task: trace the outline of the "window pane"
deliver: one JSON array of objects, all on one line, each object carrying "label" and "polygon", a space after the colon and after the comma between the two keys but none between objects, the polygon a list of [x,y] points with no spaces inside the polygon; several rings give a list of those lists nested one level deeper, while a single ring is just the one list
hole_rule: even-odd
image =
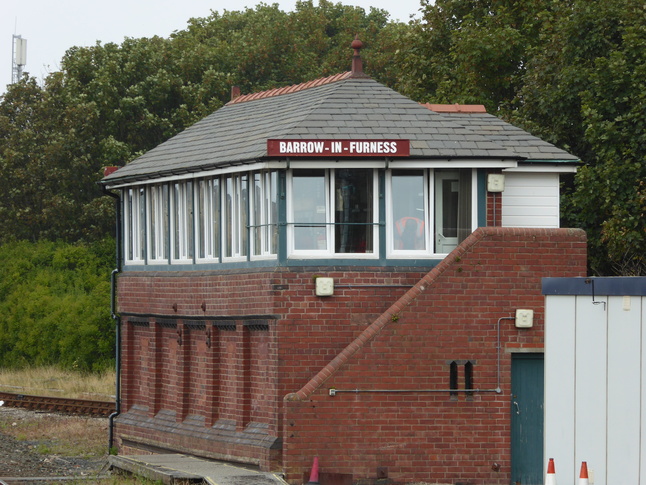
[{"label": "window pane", "polygon": [[277,172],[257,172],[252,175],[253,179],[252,186],[251,217],[252,217],[250,233],[252,238],[253,252],[254,256],[271,255],[276,254],[277,243],[276,239],[277,235]]},{"label": "window pane", "polygon": [[162,187],[162,229],[163,253],[163,257],[168,260],[170,257],[170,207],[169,193],[170,187],[165,183]]},{"label": "window pane", "polygon": [[133,191],[130,189],[126,191],[125,208],[124,212],[125,216],[124,226],[125,228],[124,235],[126,250],[126,260],[133,260],[134,254],[133,247],[134,249],[133,232],[134,227],[133,222]]},{"label": "window pane", "polygon": [[225,194],[224,221],[225,227],[224,252],[226,257],[238,257],[247,255],[248,228],[247,203],[247,174],[241,176],[239,175],[228,176],[225,180]]},{"label": "window pane", "polygon": [[267,236],[269,239],[267,246],[271,254],[277,254],[278,242],[278,173],[275,171],[267,174],[269,186],[269,189],[266,194],[267,196],[267,203],[266,207],[267,215],[267,222],[269,225],[267,232]]},{"label": "window pane", "polygon": [[247,183],[248,177],[246,173],[239,178],[239,198],[237,199],[238,205],[238,211],[240,215],[239,238],[238,254],[242,256],[247,256],[248,238],[249,234],[248,229],[249,225],[248,214],[248,185]]},{"label": "window pane", "polygon": [[181,206],[181,201],[182,201],[180,185],[179,183],[175,183],[173,189],[173,207],[174,209],[173,214],[174,220],[173,243],[173,255],[174,259],[180,259],[180,245],[181,229],[183,221]]},{"label": "window pane", "polygon": [[218,215],[217,211],[218,203],[217,195],[218,179],[207,179],[200,181],[197,185],[197,235],[198,239],[197,243],[198,257],[202,259],[206,258],[211,259],[218,257],[217,245],[218,237],[217,225],[218,223]]},{"label": "window pane", "polygon": [[236,220],[233,213],[234,205],[234,184],[233,177],[230,176],[225,179],[225,201],[224,214],[225,234],[225,238],[224,242],[225,246],[225,257],[232,257],[232,248],[234,240],[234,228]]},{"label": "window pane", "polygon": [[299,170],[294,172],[292,187],[292,198],[294,222],[294,249],[299,250],[327,250],[326,223],[325,170]]},{"label": "window pane", "polygon": [[262,173],[257,172],[253,174],[252,203],[252,223],[253,227],[251,231],[252,235],[253,249],[253,255],[259,255],[263,254],[262,240],[263,230],[263,213],[262,209],[263,203],[263,186]]},{"label": "window pane", "polygon": [[139,214],[137,227],[138,231],[138,258],[143,260],[145,256],[145,236],[146,238],[145,229],[146,212],[145,199],[145,190],[142,186],[138,191],[138,204]]},{"label": "window pane", "polygon": [[193,215],[194,203],[193,182],[190,181],[185,184],[185,231],[186,237],[184,242],[185,246],[184,256],[187,258],[193,258],[194,244],[194,230],[193,226],[194,220]]},{"label": "window pane", "polygon": [[392,210],[394,227],[391,232],[393,236],[393,250],[427,250],[425,225],[426,215],[426,209],[424,183],[424,171],[402,171],[393,171],[392,178]]},{"label": "window pane", "polygon": [[197,185],[197,205],[198,219],[197,223],[198,239],[197,248],[199,249],[197,254],[199,258],[203,258],[207,257],[207,246],[210,234],[208,234],[209,204],[208,200],[209,190],[208,188],[209,182],[208,180],[202,180]]},{"label": "window pane", "polygon": [[211,218],[208,222],[211,227],[210,231],[211,239],[210,244],[211,256],[218,259],[220,255],[220,240],[221,236],[220,231],[220,222],[221,218],[220,205],[220,182],[217,178],[212,180],[210,185],[211,193],[209,198],[211,205]]},{"label": "window pane", "polygon": [[160,261],[168,258],[168,217],[169,213],[168,208],[168,184],[151,186],[147,190],[148,200],[148,229],[149,259],[155,261]]},{"label": "window pane", "polygon": [[192,182],[181,182],[173,184],[172,204],[173,202],[173,259],[191,259],[193,256],[193,186]]},{"label": "window pane", "polygon": [[158,212],[158,191],[156,186],[151,186],[149,192],[149,232],[148,230],[150,253],[150,259],[156,259],[158,249],[158,245],[157,241],[159,228],[157,226],[157,221],[159,217]]},{"label": "window pane", "polygon": [[340,169],[335,171],[335,252],[340,253],[373,253],[373,173],[372,169]]}]

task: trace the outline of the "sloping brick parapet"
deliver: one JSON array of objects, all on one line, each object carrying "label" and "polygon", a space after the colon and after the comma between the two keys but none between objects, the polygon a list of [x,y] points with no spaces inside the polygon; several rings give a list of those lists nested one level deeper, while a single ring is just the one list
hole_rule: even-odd
[{"label": "sloping brick parapet", "polygon": [[[516,352],[543,352],[544,299],[541,292],[541,278],[586,276],[586,233],[576,229],[539,229],[488,227],[477,230],[385,311],[299,390],[284,397],[283,440],[283,466],[289,483],[298,483],[310,466],[314,456],[318,456],[322,472],[351,475],[354,482],[368,483],[386,479],[397,482],[501,484],[510,482],[510,415],[511,355]],[[512,319],[517,309],[534,310],[532,328],[516,328]],[[452,363],[457,370],[458,393],[449,393]],[[465,374],[468,365],[471,382],[467,384]],[[473,392],[466,392],[466,385],[472,385]]]}]

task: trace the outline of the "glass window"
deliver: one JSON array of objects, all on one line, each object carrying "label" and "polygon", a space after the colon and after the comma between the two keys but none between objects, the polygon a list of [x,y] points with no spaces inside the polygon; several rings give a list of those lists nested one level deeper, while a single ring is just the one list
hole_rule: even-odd
[{"label": "glass window", "polygon": [[145,259],[145,224],[146,218],[145,195],[145,191],[143,187],[136,187],[125,190],[124,207],[124,230],[125,256],[127,262],[143,262]]},{"label": "glass window", "polygon": [[197,255],[199,259],[206,260],[211,260],[218,259],[220,255],[220,182],[218,178],[200,180],[197,184],[197,209],[198,213],[197,224]]},{"label": "glass window", "polygon": [[393,238],[393,249],[405,251],[410,250],[426,250],[428,247],[426,225],[427,227],[427,199],[425,185],[425,172],[421,170],[407,171],[399,170],[393,172],[391,177],[392,219],[391,233]]},{"label": "glass window", "polygon": [[389,252],[405,256],[420,254],[444,254],[450,252],[472,232],[473,226],[472,181],[473,171],[469,169],[405,170],[391,170],[387,183],[389,184],[387,205],[390,209],[388,219]]},{"label": "glass window", "polygon": [[247,256],[248,232],[247,195],[247,174],[234,174],[226,177],[223,182],[225,191],[224,196],[223,215],[225,235],[224,236],[224,256],[230,258],[238,258]]},{"label": "glass window", "polygon": [[257,172],[253,174],[253,189],[251,192],[251,196],[252,212],[251,210],[252,254],[255,256],[264,256],[277,254],[278,235],[277,216],[278,212],[277,187],[278,179],[277,172]]},{"label": "glass window", "polygon": [[168,184],[148,186],[148,191],[148,259],[152,261],[167,261],[169,257],[169,205]]},{"label": "glass window", "polygon": [[334,193],[335,197],[334,203],[335,253],[370,253],[374,251],[373,223],[375,218],[374,203],[374,171],[370,169],[341,169],[335,171]]},{"label": "glass window", "polygon": [[331,254],[376,254],[375,242],[377,238],[378,224],[376,194],[376,174],[374,169],[348,169],[320,170],[294,170],[291,175],[290,215],[291,214],[290,234],[291,248],[294,252],[304,254],[315,251],[312,255],[326,253]]},{"label": "glass window", "polygon": [[171,199],[172,203],[172,254],[174,260],[183,261],[192,260],[193,256],[193,182],[189,181],[177,182],[172,185],[172,195]]},{"label": "glass window", "polygon": [[328,246],[327,237],[327,207],[326,186],[327,178],[324,170],[298,170],[293,173],[292,184],[292,195],[291,199],[293,219],[293,244],[294,250],[327,250]]}]

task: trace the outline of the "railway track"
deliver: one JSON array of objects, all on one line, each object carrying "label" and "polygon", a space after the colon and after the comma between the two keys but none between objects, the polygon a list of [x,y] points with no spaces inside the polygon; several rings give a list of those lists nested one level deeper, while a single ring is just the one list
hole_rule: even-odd
[{"label": "railway track", "polygon": [[90,416],[100,416],[107,417],[115,411],[116,407],[115,402],[107,401],[100,401],[52,397],[38,396],[0,392],[0,401],[4,401],[3,406],[22,408],[35,411],[41,411],[58,412],[68,414]]}]

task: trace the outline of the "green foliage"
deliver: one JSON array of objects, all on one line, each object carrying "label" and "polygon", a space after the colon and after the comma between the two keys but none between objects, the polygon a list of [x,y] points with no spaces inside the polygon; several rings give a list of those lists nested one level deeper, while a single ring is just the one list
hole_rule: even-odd
[{"label": "green foliage", "polygon": [[114,263],[114,240],[106,239],[89,245],[57,243],[45,241],[34,243],[24,241],[9,243],[0,246],[0,359],[3,367],[19,367],[27,365],[58,365],[63,368],[75,369],[83,371],[100,371],[112,365],[115,341],[114,323],[110,316],[110,289],[109,276]]},{"label": "green foliage", "polygon": [[646,224],[643,186],[646,174],[646,13],[642,2],[635,0],[608,0],[604,2],[576,1],[561,3],[544,35],[545,39],[534,51],[521,93],[523,103],[513,118],[542,137],[575,153],[586,163],[576,176],[574,189],[564,202],[566,224],[586,228],[589,241],[589,259],[592,272],[599,274],[646,275]]},{"label": "green foliage", "polygon": [[433,3],[423,0],[423,18],[406,33],[406,48],[397,53],[396,59],[403,74],[397,84],[400,91],[420,101],[484,104],[489,111],[578,156],[585,163],[563,197],[563,224],[583,228],[588,232],[590,270],[598,274],[646,274],[646,223],[644,201],[646,170],[646,105],[645,101],[646,11],[640,0],[571,0],[560,2],[549,0],[438,0]]},{"label": "green foliage", "polygon": [[209,17],[190,19],[186,29],[165,38],[125,39],[123,43],[70,48],[61,61],[62,71],[51,74],[41,87],[27,75],[0,99],[0,219],[0,241],[31,240],[97,241],[114,230],[114,203],[96,188],[104,166],[123,165],[226,103],[235,84],[245,93],[297,83],[347,70],[350,65],[350,43],[357,33],[366,47],[362,53],[367,74],[420,102],[483,103],[488,110],[573,153],[586,163],[563,200],[564,224],[583,227],[589,234],[591,270],[598,274],[642,273],[646,234],[643,211],[645,145],[644,72],[646,13],[640,0],[569,1],[537,0],[421,0],[423,18],[410,24],[389,22],[386,11],[348,6],[326,0],[298,1],[293,12],[282,12],[277,5],[260,4],[242,11],[213,12]]},{"label": "green foliage", "polygon": [[[214,13],[206,18],[191,19],[186,29],[175,33],[169,38],[129,38],[119,45],[112,43],[70,48],[61,61],[61,71],[51,74],[41,87],[29,76],[10,87],[0,102],[0,167],[4,176],[0,182],[0,217],[5,222],[0,229],[0,242],[15,239],[38,240],[93,241],[113,232],[114,204],[103,197],[97,186],[105,166],[121,166],[220,107],[230,99],[231,86],[237,85],[246,93],[302,82],[350,69],[351,40],[358,33],[368,48],[365,52],[366,65],[376,58],[373,74],[377,78],[397,78],[392,71],[393,35],[379,35],[389,25],[386,11],[373,9],[367,14],[363,9],[321,0],[316,7],[311,0],[298,2],[294,12],[284,13],[275,5],[260,4],[255,8],[237,12]],[[379,69],[391,71],[381,77]],[[381,41],[391,44],[381,50]]]},{"label": "green foliage", "polygon": [[423,0],[423,19],[415,24],[407,44],[407,52],[401,56],[400,61],[409,75],[401,85],[401,92],[419,100],[447,103],[484,104],[490,112],[496,112],[500,107],[510,103],[522,84],[522,77],[526,67],[528,50],[538,42],[542,16],[547,2],[540,0],[529,0],[522,2],[511,0],[441,0],[431,3]]}]

